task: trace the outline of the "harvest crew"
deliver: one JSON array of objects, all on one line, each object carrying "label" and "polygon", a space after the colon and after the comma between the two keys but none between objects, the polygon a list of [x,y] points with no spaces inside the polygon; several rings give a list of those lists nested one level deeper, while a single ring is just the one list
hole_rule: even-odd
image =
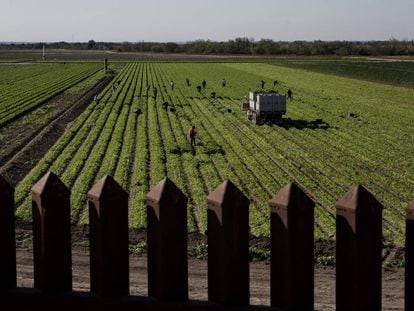
[{"label": "harvest crew", "polygon": [[201,84],[202,84],[202,88],[205,89],[206,87],[206,82],[204,79]]},{"label": "harvest crew", "polygon": [[292,99],[293,92],[292,92],[290,88],[289,87],[287,94],[289,99]]},{"label": "harvest crew", "polygon": [[194,147],[195,145],[195,140],[196,134],[195,125],[193,125],[189,128],[188,132],[188,136],[190,141],[191,146]]},{"label": "harvest crew", "polygon": [[260,80],[261,89],[263,89],[265,84],[265,81],[264,80]]},{"label": "harvest crew", "polygon": [[170,85],[172,90],[174,90],[174,88],[175,84],[173,80],[171,80]]},{"label": "harvest crew", "polygon": [[225,87],[227,82],[224,78],[223,78],[221,82],[222,83],[222,87]]}]

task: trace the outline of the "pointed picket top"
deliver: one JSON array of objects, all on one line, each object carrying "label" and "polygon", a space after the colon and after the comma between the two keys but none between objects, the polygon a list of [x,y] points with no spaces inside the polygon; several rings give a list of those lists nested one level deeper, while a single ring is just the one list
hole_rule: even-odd
[{"label": "pointed picket top", "polygon": [[249,205],[249,200],[230,180],[226,180],[208,195],[207,199],[207,203],[211,205],[220,206],[225,206],[230,205],[235,202],[243,202]]},{"label": "pointed picket top", "polygon": [[414,200],[410,202],[409,201],[407,208],[406,207],[407,211],[411,211],[414,212]]},{"label": "pointed picket top", "polygon": [[165,200],[171,201],[172,204],[176,203],[182,199],[186,200],[186,196],[182,192],[168,177],[167,177],[162,180],[154,187],[147,193],[146,198],[147,205],[158,204]]},{"label": "pointed picket top", "polygon": [[378,210],[381,211],[383,207],[381,203],[365,188],[361,185],[357,185],[357,186],[353,188],[341,199],[337,201],[336,205],[337,209],[345,210],[348,211],[355,212],[359,210],[367,212],[374,212]]},{"label": "pointed picket top", "polygon": [[414,219],[414,200],[410,202],[409,202],[406,208],[406,210],[407,216],[408,216],[412,219]]},{"label": "pointed picket top", "polygon": [[92,187],[88,193],[88,198],[93,201],[97,201],[101,200],[105,198],[118,196],[121,195],[127,196],[128,194],[113,178],[113,177],[109,175],[106,175],[102,178]]},{"label": "pointed picket top", "polygon": [[52,172],[47,172],[32,188],[32,195],[38,197],[47,196],[66,195],[70,194],[70,192],[63,182]]},{"label": "pointed picket top", "polygon": [[9,194],[14,193],[14,189],[6,179],[1,175],[0,176],[0,195],[5,194]]},{"label": "pointed picket top", "polygon": [[269,203],[271,207],[277,207],[285,209],[305,210],[309,208],[313,208],[315,204],[303,190],[294,183],[290,183],[283,188],[271,199]]}]

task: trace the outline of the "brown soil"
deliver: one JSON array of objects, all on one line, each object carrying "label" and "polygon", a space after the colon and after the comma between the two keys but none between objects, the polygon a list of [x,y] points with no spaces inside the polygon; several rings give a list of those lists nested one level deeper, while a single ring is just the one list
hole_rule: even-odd
[{"label": "brown soil", "polygon": [[[89,265],[88,226],[74,226],[72,228],[72,245],[74,289],[78,291],[89,291]],[[18,284],[21,287],[33,287],[33,268],[32,253],[31,224],[26,222],[17,224],[16,236],[17,244]],[[315,310],[335,310],[335,268],[318,264],[315,270]],[[404,300],[404,269],[383,269],[383,310],[403,310]],[[270,305],[270,269],[269,260],[252,261],[250,265],[251,291],[251,304],[256,305]],[[189,282],[190,298],[196,300],[207,300],[207,261],[189,258]],[[130,270],[131,294],[143,296],[147,295],[147,283],[146,256],[142,255],[130,255]],[[315,256],[334,256],[335,249],[333,241],[317,241],[315,247]],[[137,230],[131,229],[129,233],[130,245],[135,245],[140,242],[144,242],[146,238],[145,230]],[[190,233],[188,239],[189,247],[194,247],[206,242],[206,237],[199,233]],[[263,238],[251,237],[251,246],[266,249],[270,248],[270,238]],[[388,256],[396,256],[402,258],[402,249],[394,247],[395,248],[386,248],[384,253],[390,252],[385,256],[385,260],[391,260]]]},{"label": "brown soil", "polygon": [[[250,303],[253,305],[270,305],[270,266],[268,261],[262,262],[252,262],[250,265]],[[335,270],[331,267],[316,267],[315,272],[315,310],[335,310]],[[404,298],[404,271],[401,269],[390,271],[384,271],[383,276],[383,310],[403,310]],[[189,259],[189,298],[195,300],[207,300],[207,260]],[[89,259],[87,247],[74,247],[72,252],[73,268],[73,286],[75,291],[89,291],[90,287],[89,270]],[[145,255],[138,256],[132,255],[130,258],[130,285],[131,295],[147,296],[147,263]],[[33,287],[33,256],[31,250],[25,249],[17,249],[17,255],[18,287]]]},{"label": "brown soil", "polygon": [[62,94],[51,100],[56,109],[61,109],[63,112],[55,119],[47,124],[39,124],[27,123],[16,126],[12,124],[6,129],[2,129],[3,134],[0,144],[1,148],[0,173],[4,177],[14,186],[28,173],[53,145],[65,131],[68,124],[74,120],[81,114],[90,102],[94,95],[103,90],[105,86],[109,84],[113,77],[109,76],[102,79],[92,88],[82,95],[75,101],[72,95]]},{"label": "brown soil", "polygon": [[[334,266],[334,262],[327,262],[323,259],[335,257],[335,241],[331,240],[315,240],[314,256],[316,264],[320,266]],[[404,261],[404,248],[393,245],[383,245],[383,266],[388,270],[394,270],[402,265]],[[30,222],[24,221],[18,221],[16,228],[17,247],[22,248],[31,248],[31,242],[32,226]],[[88,245],[89,233],[89,225],[72,225],[72,244],[75,246],[81,246]],[[250,247],[258,249],[265,253],[270,254],[271,243],[269,237],[260,237],[250,236]],[[142,229],[129,228],[129,244],[132,246],[146,242],[146,231]],[[207,236],[201,233],[195,232],[188,233],[188,247],[193,248],[207,244]],[[252,258],[252,260],[258,261],[262,260],[259,256],[258,258]],[[263,260],[267,260],[270,256],[265,256]]]},{"label": "brown soil", "polygon": [[75,103],[79,96],[74,94],[70,94],[62,93],[53,98],[37,109],[15,121],[1,128],[0,133],[1,137],[0,142],[0,166],[2,166],[38,134],[48,124],[56,118],[58,114],[63,112],[69,108],[71,104]]}]

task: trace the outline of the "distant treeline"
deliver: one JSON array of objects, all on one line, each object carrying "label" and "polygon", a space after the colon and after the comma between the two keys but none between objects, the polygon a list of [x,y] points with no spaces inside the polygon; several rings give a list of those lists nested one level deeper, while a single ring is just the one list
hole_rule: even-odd
[{"label": "distant treeline", "polygon": [[385,41],[295,41],[291,42],[275,41],[268,39],[263,39],[259,41],[254,41],[247,38],[236,38],[236,39],[223,42],[218,42],[207,40],[200,40],[183,43],[178,43],[170,42],[166,43],[152,42],[124,42],[120,43],[104,42],[96,42],[93,40],[83,43],[70,43],[66,42],[44,43],[0,43],[0,50],[15,49],[40,49],[45,45],[47,49],[99,50],[108,50],[122,52],[144,52],[167,53],[204,54],[228,54],[251,55],[301,55],[305,56],[318,55],[322,56],[327,55],[337,55],[342,56],[346,55],[365,56],[388,55],[414,55],[414,40],[405,40],[403,41],[392,39]]}]

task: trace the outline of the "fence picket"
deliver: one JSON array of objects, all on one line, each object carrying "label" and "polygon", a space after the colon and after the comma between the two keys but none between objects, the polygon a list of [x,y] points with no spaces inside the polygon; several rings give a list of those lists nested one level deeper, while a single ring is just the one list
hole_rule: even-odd
[{"label": "fence picket", "polygon": [[128,195],[122,187],[110,176],[104,176],[88,193],[89,206],[90,240],[90,259],[91,291],[102,296],[120,296],[129,294],[129,263],[128,218]]},{"label": "fence picket", "polygon": [[229,181],[225,181],[220,186],[210,193],[207,199],[208,209],[208,296],[210,301],[226,305],[249,305],[249,299],[249,201],[244,195],[234,184]]},{"label": "fence picket", "polygon": [[406,209],[406,233],[405,256],[405,310],[414,310],[414,201],[411,201],[408,205]]},{"label": "fence picket", "polygon": [[286,310],[314,310],[314,296],[314,207],[315,203],[295,184],[289,184],[273,197],[270,202],[271,212],[271,305]]},{"label": "fence picket", "polygon": [[55,174],[49,172],[36,183],[32,189],[33,238],[34,268],[34,283],[36,288],[46,292],[58,292],[69,291],[72,289],[71,234],[70,205],[70,192]]},{"label": "fence picket", "polygon": [[336,306],[337,310],[381,310],[381,285],[382,263],[382,205],[378,202],[374,196],[363,187],[359,185],[354,188],[350,191],[340,200],[336,203],[337,208],[336,255]]},{"label": "fence picket", "polygon": [[148,258],[148,291],[149,295],[163,301],[184,301],[188,299],[188,273],[187,250],[187,199],[183,193],[175,185],[170,179],[165,178],[146,195],[147,211],[147,236]]},{"label": "fence picket", "polygon": [[0,288],[12,288],[16,287],[16,250],[15,227],[14,197],[14,189],[0,174]]}]

